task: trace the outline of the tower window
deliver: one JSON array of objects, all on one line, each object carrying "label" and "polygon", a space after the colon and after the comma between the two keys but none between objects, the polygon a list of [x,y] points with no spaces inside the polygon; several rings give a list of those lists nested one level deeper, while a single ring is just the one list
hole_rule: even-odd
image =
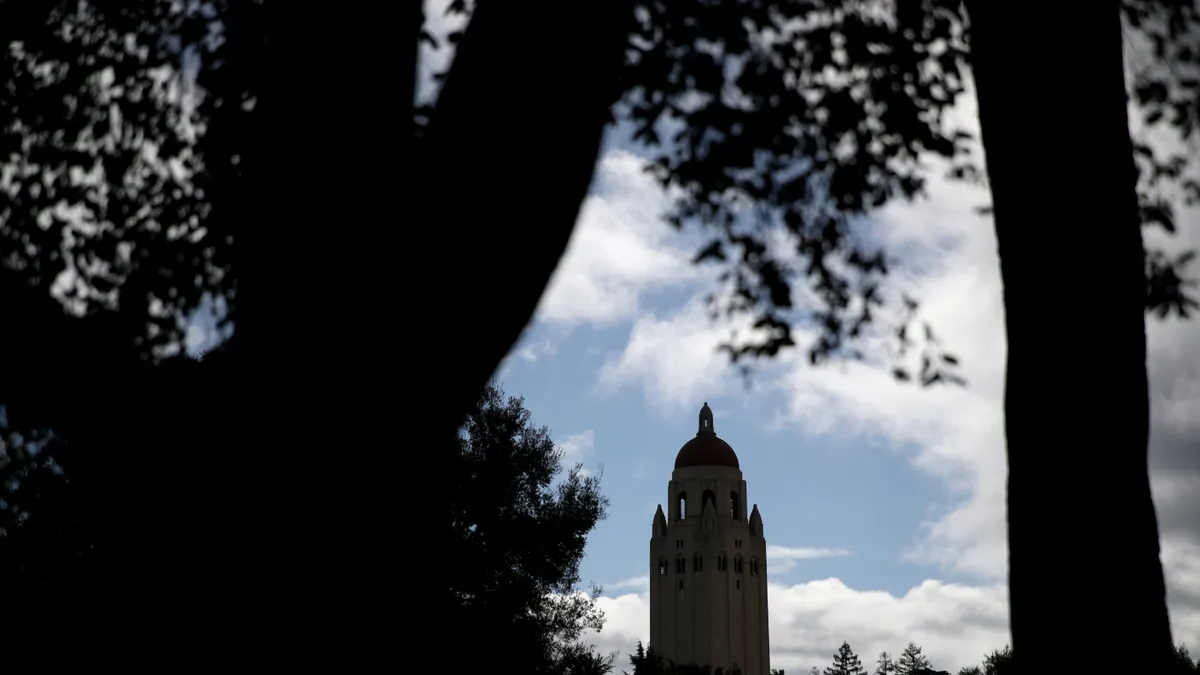
[{"label": "tower window", "polygon": [[703,563],[703,557],[699,554],[695,554],[693,557],[693,571],[696,572],[702,571]]},{"label": "tower window", "polygon": [[660,558],[658,565],[658,571],[659,575],[664,575],[667,573],[668,565],[666,558]]},{"label": "tower window", "polygon": [[676,573],[684,573],[686,570],[686,560],[681,556],[676,559]]},{"label": "tower window", "polygon": [[732,519],[737,520],[740,518],[738,506],[739,496],[737,492],[730,492],[729,509],[729,514]]},{"label": "tower window", "polygon": [[736,589],[740,591],[741,589],[740,584],[740,580],[737,580],[736,583]]},{"label": "tower window", "polygon": [[684,582],[681,578],[678,583],[679,590],[682,591],[684,588]]},{"label": "tower window", "polygon": [[687,515],[687,496],[686,492],[681,492],[678,497],[679,501],[679,519],[686,519]]},{"label": "tower window", "polygon": [[759,572],[759,559],[755,558],[751,560],[750,567],[750,572],[752,576],[758,576]]},{"label": "tower window", "polygon": [[727,571],[727,558],[724,553],[718,556],[717,567],[718,571]]},{"label": "tower window", "polygon": [[707,506],[711,504],[714,514],[717,510],[715,492],[706,489],[702,495],[702,504],[701,509],[702,511]]},{"label": "tower window", "polygon": [[734,565],[734,572],[737,574],[743,574],[743,560],[740,556],[735,558]]}]

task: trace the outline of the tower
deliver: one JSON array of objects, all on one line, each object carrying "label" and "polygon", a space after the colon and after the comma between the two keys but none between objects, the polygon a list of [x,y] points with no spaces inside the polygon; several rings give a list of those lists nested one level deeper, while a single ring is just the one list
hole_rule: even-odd
[{"label": "tower", "polygon": [[663,656],[679,664],[694,663],[724,668],[738,667],[743,675],[769,675],[769,647],[766,574],[766,548],[761,517],[756,504],[747,516],[747,491],[737,456],[730,445],[715,435],[712,411],[706,402],[699,413],[698,432],[678,452],[668,489],[668,515],[660,504],[654,516],[650,546],[650,645]]}]

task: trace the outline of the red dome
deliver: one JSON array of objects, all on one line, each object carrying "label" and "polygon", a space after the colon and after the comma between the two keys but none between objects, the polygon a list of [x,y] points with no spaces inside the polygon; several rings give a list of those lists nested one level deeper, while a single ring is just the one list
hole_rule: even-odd
[{"label": "red dome", "polygon": [[732,447],[714,434],[697,435],[684,445],[677,455],[675,462],[675,469],[698,466],[721,466],[733,468],[740,468],[739,461]]}]

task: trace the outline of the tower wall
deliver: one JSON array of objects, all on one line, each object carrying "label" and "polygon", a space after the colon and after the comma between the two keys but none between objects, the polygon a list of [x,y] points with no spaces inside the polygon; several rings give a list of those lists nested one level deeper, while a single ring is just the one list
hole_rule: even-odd
[{"label": "tower wall", "polygon": [[738,665],[743,675],[769,675],[769,650],[766,581],[766,541],[761,535],[761,517],[748,511],[747,486],[740,469],[720,466],[693,466],[675,469],[668,484],[667,517],[661,525],[657,519],[650,547],[651,646],[666,658],[679,663],[698,663],[726,669]]}]

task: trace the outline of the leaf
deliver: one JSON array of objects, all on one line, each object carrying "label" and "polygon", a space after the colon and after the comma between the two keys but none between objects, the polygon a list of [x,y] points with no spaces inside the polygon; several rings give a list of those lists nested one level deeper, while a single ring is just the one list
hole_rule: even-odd
[{"label": "leaf", "polygon": [[723,240],[715,239],[707,244],[693,259],[693,264],[701,263],[710,260],[723,261],[727,260],[724,250]]}]

